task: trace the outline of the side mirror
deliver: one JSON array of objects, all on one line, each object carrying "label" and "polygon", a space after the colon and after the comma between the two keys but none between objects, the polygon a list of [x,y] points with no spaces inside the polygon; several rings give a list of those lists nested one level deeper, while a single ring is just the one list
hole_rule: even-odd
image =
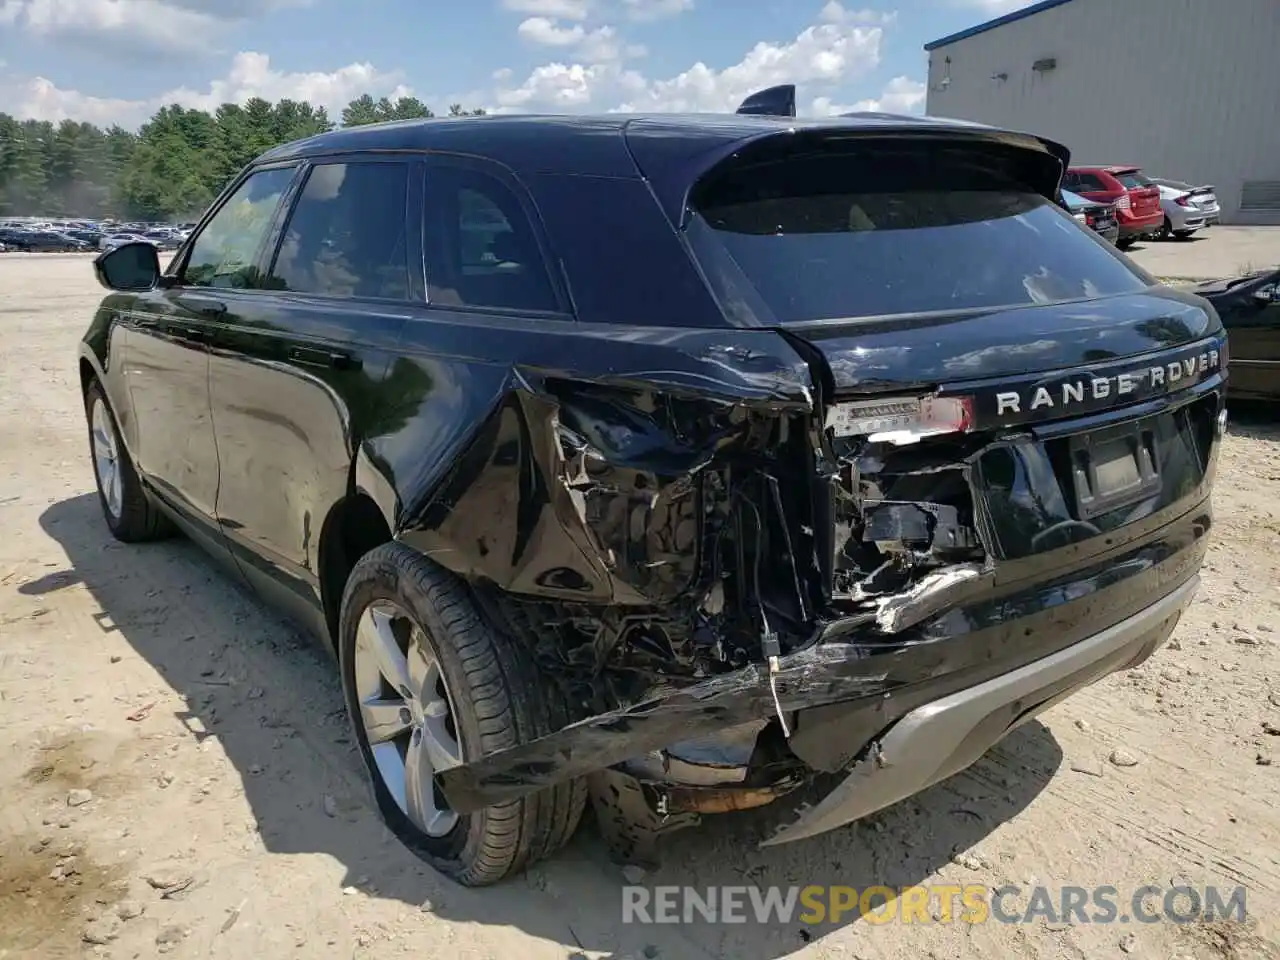
[{"label": "side mirror", "polygon": [[1254,300],[1261,306],[1268,306],[1276,303],[1280,303],[1280,283],[1272,283],[1263,286],[1254,291],[1253,296]]},{"label": "side mirror", "polygon": [[138,292],[152,289],[159,283],[161,272],[157,250],[154,245],[144,242],[133,242],[123,244],[96,257],[93,264],[96,276],[100,284],[110,290],[126,292]]}]

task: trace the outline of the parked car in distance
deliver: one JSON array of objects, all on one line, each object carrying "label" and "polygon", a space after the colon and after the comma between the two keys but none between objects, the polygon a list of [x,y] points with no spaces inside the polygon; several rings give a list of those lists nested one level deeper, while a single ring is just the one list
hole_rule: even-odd
[{"label": "parked car in distance", "polygon": [[1161,178],[1151,178],[1152,182],[1162,187],[1167,187],[1184,192],[1188,195],[1188,202],[1198,208],[1203,213],[1207,227],[1221,223],[1220,205],[1213,185],[1194,186],[1184,181]]},{"label": "parked car in distance", "polygon": [[265,152],[231,182],[164,270],[154,244],[126,243],[94,261],[105,295],[78,354],[91,452],[105,525],[119,541],[153,540],[177,528],[311,630],[335,656],[354,736],[386,823],[412,850],[462,884],[491,884],[558,849],[573,833],[589,795],[617,857],[651,861],[657,838],[712,812],[763,805],[830,772],[844,781],[762,843],[797,841],[863,818],[969,766],[1010,730],[1102,676],[1141,664],[1166,640],[1193,597],[1212,526],[1211,487],[1224,421],[1224,329],[1204,299],[1162,284],[1114,249],[1064,222],[1057,187],[1070,152],[1045,138],[932,118],[654,115],[483,117],[342,128]]},{"label": "parked car in distance", "polygon": [[1093,230],[1112,244],[1118,243],[1119,235],[1119,224],[1112,204],[1090,200],[1065,189],[1061,191],[1067,209],[1077,221]]},{"label": "parked car in distance", "polygon": [[1280,269],[1256,272],[1239,278],[1202,283],[1193,288],[1197,294],[1209,300],[1215,307],[1227,331],[1229,340],[1228,393],[1231,398],[1280,401]]},{"label": "parked car in distance", "polygon": [[103,237],[103,233],[97,230],[80,228],[70,228],[60,232],[68,236],[72,237],[83,242],[88,246],[94,248],[98,248]]},{"label": "parked car in distance", "polygon": [[13,249],[28,252],[76,252],[91,249],[89,245],[82,241],[62,233],[50,231],[34,231],[6,231],[3,236],[4,242]]},{"label": "parked car in distance", "polygon": [[182,242],[182,236],[176,232],[168,230],[151,230],[142,235],[143,239],[154,244],[161,250],[176,250]]},{"label": "parked car in distance", "polygon": [[1137,167],[1113,165],[1109,166],[1072,166],[1063,176],[1062,187],[1091,200],[1114,204],[1119,224],[1118,247],[1125,249],[1140,238],[1157,234],[1164,225],[1164,214],[1160,206],[1160,191]]},{"label": "parked car in distance", "polygon": [[1164,219],[1161,229],[1156,235],[1159,239],[1172,239],[1183,240],[1188,239],[1207,225],[1207,219],[1200,207],[1192,202],[1189,193],[1183,190],[1157,183],[1157,188],[1160,192],[1160,204]]},{"label": "parked car in distance", "polygon": [[129,233],[119,233],[110,235],[103,238],[100,242],[100,248],[104,250],[111,250],[128,243],[153,243],[145,237],[139,234]]}]

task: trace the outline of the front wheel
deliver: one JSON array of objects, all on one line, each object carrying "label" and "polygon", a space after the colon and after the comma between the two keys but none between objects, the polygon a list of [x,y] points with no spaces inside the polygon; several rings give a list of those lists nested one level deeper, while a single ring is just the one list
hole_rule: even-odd
[{"label": "front wheel", "polygon": [[375,798],[385,822],[411,850],[442,872],[468,887],[492,884],[551,854],[570,839],[580,820],[586,800],[585,782],[573,781],[466,815],[453,811],[435,782],[435,774],[470,760],[541,737],[565,725],[569,717],[558,689],[539,671],[520,639],[506,636],[485,622],[464,583],[413,549],[394,541],[372,550],[355,565],[343,596],[338,635],[343,688],[360,750],[372,779]]},{"label": "front wheel", "polygon": [[171,534],[173,529],[168,519],[149,499],[120,437],[116,421],[100,382],[93,380],[85,393],[86,414],[88,419],[90,445],[101,508],[108,526],[115,538],[124,542],[139,542],[160,539]]}]

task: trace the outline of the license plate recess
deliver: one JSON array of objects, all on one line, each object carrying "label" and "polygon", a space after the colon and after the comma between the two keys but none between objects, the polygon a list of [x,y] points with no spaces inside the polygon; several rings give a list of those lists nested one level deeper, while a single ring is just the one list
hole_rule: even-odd
[{"label": "license plate recess", "polygon": [[1086,520],[1157,494],[1161,487],[1156,431],[1151,421],[1140,421],[1070,437],[1070,455],[1078,519]]}]

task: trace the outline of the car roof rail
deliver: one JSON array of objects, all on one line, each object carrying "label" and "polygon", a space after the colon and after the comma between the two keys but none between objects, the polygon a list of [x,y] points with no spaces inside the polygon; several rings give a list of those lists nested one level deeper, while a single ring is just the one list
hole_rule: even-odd
[{"label": "car roof rail", "polygon": [[783,84],[758,91],[748,96],[741,104],[735,112],[741,115],[754,115],[788,117],[796,117],[796,86],[792,84]]}]

